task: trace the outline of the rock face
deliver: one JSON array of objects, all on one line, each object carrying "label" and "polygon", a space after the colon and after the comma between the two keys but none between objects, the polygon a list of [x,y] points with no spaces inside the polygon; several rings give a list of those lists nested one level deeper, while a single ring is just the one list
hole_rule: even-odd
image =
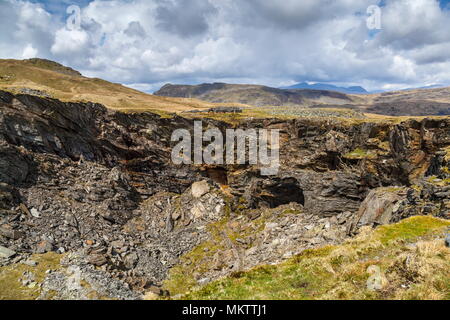
[{"label": "rock face", "polygon": [[[225,275],[261,264],[280,261],[305,249],[342,241],[361,226],[395,222],[410,215],[425,214],[449,217],[449,173],[450,119],[409,120],[399,124],[385,123],[359,123],[352,125],[340,121],[303,119],[290,120],[254,119],[241,124],[242,129],[253,128],[280,129],[280,168],[278,176],[260,176],[260,167],[251,165],[194,166],[176,166],[170,160],[172,147],[171,136],[174,129],[193,130],[193,121],[177,116],[167,119],[151,113],[129,114],[110,111],[100,105],[88,103],[68,103],[26,95],[15,95],[0,91],[0,245],[4,253],[0,260],[0,266],[33,254],[51,251],[77,255],[67,263],[74,272],[49,276],[46,288],[60,288],[62,298],[83,298],[90,295],[74,296],[70,286],[73,273],[98,271],[95,275],[85,276],[107,297],[115,296],[122,299],[137,298],[155,286],[161,286],[171,273],[192,274],[192,281],[204,283]],[[232,125],[204,118],[204,127],[216,127],[223,131]],[[119,291],[103,286],[112,279]],[[18,253],[15,258],[7,252]]]},{"label": "rock face", "polygon": [[359,210],[355,216],[355,222],[358,227],[366,225],[380,225],[392,223],[396,216],[400,211],[405,200],[407,201],[407,192],[405,188],[397,188],[394,187],[390,188],[379,188],[372,190],[363,202]]}]

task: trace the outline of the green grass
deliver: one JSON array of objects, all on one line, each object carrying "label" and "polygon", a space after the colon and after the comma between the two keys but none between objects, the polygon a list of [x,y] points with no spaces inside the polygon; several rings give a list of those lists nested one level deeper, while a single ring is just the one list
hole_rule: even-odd
[{"label": "green grass", "polygon": [[367,159],[371,159],[376,158],[376,155],[370,152],[371,151],[364,150],[360,148],[358,148],[353,151],[344,155],[343,157],[347,159],[353,159],[358,160]]},{"label": "green grass", "polygon": [[[230,250],[230,244],[237,245],[239,239],[246,240],[256,233],[262,232],[268,222],[274,221],[285,216],[302,214],[301,210],[290,208],[288,206],[280,208],[261,210],[261,214],[257,219],[251,220],[245,217],[249,212],[242,212],[241,218],[233,219],[226,217],[217,222],[209,224],[207,229],[210,234],[210,239],[202,243],[190,252],[182,256],[179,264],[170,270],[168,279],[164,283],[164,288],[174,295],[182,294],[197,286],[197,279],[203,277],[201,276],[211,270],[214,259],[213,258],[217,253],[224,254]],[[220,264],[219,268],[224,267]]]},{"label": "green grass", "polygon": [[[443,238],[436,240],[436,235],[441,235],[450,222],[432,217],[420,216],[407,219],[397,224],[379,227],[375,230],[366,229],[357,237],[337,246],[330,246],[306,251],[284,263],[274,266],[262,266],[246,272],[242,272],[214,282],[186,293],[182,299],[268,299],[272,300],[285,299],[301,300],[308,299],[448,299],[448,285],[450,281],[450,250],[444,246]],[[388,281],[387,287],[378,292],[367,291],[366,282],[369,276],[366,269],[372,265],[376,265],[383,271]],[[417,262],[406,267],[404,261]],[[417,248],[411,250],[411,244],[415,244]]]},{"label": "green grass", "polygon": [[430,230],[434,230],[444,227],[442,226],[450,225],[449,221],[440,220],[430,216],[419,216],[410,218],[406,221],[394,225],[380,226],[376,231],[376,235],[384,245],[392,241],[405,240],[409,240],[426,235]]},{"label": "green grass", "polygon": [[[430,176],[427,181],[432,184],[439,186],[446,186],[450,185],[450,178],[444,179],[439,179],[439,178],[435,176]],[[446,167],[444,167],[443,172],[447,174],[448,174],[448,168]]]},{"label": "green grass", "polygon": [[34,274],[36,283],[39,284],[44,280],[46,270],[56,270],[61,268],[60,261],[63,256],[55,253],[48,253],[41,255],[35,255],[31,257],[32,260],[38,262],[37,266],[33,267],[20,263],[15,264],[3,267],[0,267],[0,300],[34,300],[39,297],[40,291],[38,284],[33,288],[24,287],[20,281],[24,272],[30,272]]}]

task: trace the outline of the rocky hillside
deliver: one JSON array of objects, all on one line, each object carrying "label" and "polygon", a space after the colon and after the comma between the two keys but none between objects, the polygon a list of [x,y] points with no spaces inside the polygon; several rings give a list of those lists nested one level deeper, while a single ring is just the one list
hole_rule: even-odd
[{"label": "rocky hillside", "polygon": [[[344,242],[364,228],[396,222],[411,216],[426,215],[448,220],[450,209],[450,118],[410,120],[399,123],[361,121],[355,125],[336,119],[247,119],[238,125],[242,128],[281,129],[281,167],[277,176],[260,176],[259,166],[177,166],[170,161],[173,129],[182,128],[193,131],[193,121],[176,115],[165,117],[150,113],[126,113],[110,110],[99,104],[67,102],[25,94],[14,95],[0,90],[0,299],[135,299],[165,297],[179,298],[191,290],[264,264],[281,263],[307,250]],[[204,118],[204,127],[231,128],[233,124]]]},{"label": "rocky hillside", "polygon": [[376,228],[364,228],[358,236],[347,240],[341,244],[308,250],[278,265],[264,265],[245,272],[236,273],[230,276],[213,282],[203,287],[196,288],[181,298],[198,300],[207,299],[242,300],[250,299],[279,300],[303,300],[307,299],[322,300],[425,300],[450,300],[450,293],[447,289],[450,276],[450,251],[442,240],[443,231],[450,225],[450,221],[417,215],[395,224]]},{"label": "rocky hillside", "polygon": [[344,108],[353,109],[360,112],[392,116],[417,116],[450,115],[450,88],[443,88],[390,92],[378,94],[348,94],[324,90],[294,89],[278,89],[262,86],[215,83],[213,84],[203,84],[195,86],[183,85],[174,85],[168,84],[162,87],[155,95],[171,97],[197,98],[205,101],[225,103],[243,103],[259,107],[266,106],[285,106],[321,108]]}]

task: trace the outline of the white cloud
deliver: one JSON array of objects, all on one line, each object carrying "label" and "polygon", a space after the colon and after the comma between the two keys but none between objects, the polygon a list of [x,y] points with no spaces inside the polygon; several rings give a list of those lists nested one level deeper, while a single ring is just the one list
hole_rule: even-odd
[{"label": "white cloud", "polygon": [[379,44],[401,50],[408,50],[432,44],[450,41],[450,30],[449,26],[450,20],[450,12],[441,10],[438,0],[399,0],[393,1],[391,0],[383,10],[382,20],[383,30],[379,39]]},{"label": "white cloud", "polygon": [[55,55],[68,55],[76,53],[81,53],[88,49],[89,43],[90,42],[88,33],[83,30],[69,30],[64,28],[57,31],[55,35],[55,41],[51,48],[51,52]]},{"label": "white cloud", "polygon": [[297,81],[328,81],[344,84],[360,84],[372,89],[392,85],[412,86],[427,83],[450,83],[450,11],[442,11],[437,0],[387,0],[382,10],[382,31],[371,37],[366,25],[366,10],[369,5],[377,4],[379,0],[284,0],[247,0],[197,0],[188,2],[181,0],[139,0],[93,1],[82,9],[82,30],[72,31],[66,29],[63,17],[53,16],[44,10],[43,5],[16,0],[9,0],[0,3],[0,56],[18,58],[35,54],[67,64],[90,76],[101,77],[114,82],[130,83],[132,87],[152,90],[156,86],[165,82],[179,83],[208,81],[253,82],[276,86]]},{"label": "white cloud", "polygon": [[53,34],[58,25],[58,21],[47,12],[44,9],[40,4],[25,2],[27,1],[8,0],[0,1],[0,58],[14,58],[21,59],[24,53],[24,48],[30,47],[27,53],[34,53],[30,51],[32,47],[40,56],[49,56],[50,47],[53,40]]},{"label": "white cloud", "polygon": [[144,83],[137,83],[123,84],[127,87],[137,90],[145,92],[149,92],[151,93],[156,91],[160,89],[166,82],[162,82],[158,83],[154,83],[152,84]]},{"label": "white cloud", "polygon": [[22,56],[23,59],[27,59],[37,57],[38,55],[38,50],[34,48],[31,44],[28,44],[23,51]]}]

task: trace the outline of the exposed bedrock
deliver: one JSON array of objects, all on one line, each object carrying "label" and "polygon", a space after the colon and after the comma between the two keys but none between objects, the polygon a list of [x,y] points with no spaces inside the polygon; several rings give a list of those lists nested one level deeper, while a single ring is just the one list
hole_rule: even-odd
[{"label": "exposed bedrock", "polygon": [[[338,242],[361,226],[395,222],[410,215],[425,214],[448,217],[449,207],[450,119],[408,120],[400,123],[327,120],[300,118],[295,120],[251,119],[241,124],[241,129],[263,128],[280,130],[280,169],[276,176],[261,176],[259,166],[241,165],[174,165],[171,161],[172,131],[182,128],[193,132],[194,120],[179,117],[165,118],[150,113],[128,114],[112,111],[93,103],[66,103],[56,100],[24,95],[14,95],[0,90],[0,246],[21,255],[51,251],[64,252],[77,252],[76,259],[84,256],[83,265],[93,265],[114,278],[127,282],[134,290],[145,290],[154,285],[161,285],[171,269],[178,266],[182,272],[190,271],[189,265],[199,263],[194,280],[202,282],[263,263],[272,263],[311,247]],[[204,119],[203,128],[217,127],[222,131],[233,126],[228,123]],[[202,251],[200,262],[189,253]],[[0,265],[13,261],[1,258]]]}]

